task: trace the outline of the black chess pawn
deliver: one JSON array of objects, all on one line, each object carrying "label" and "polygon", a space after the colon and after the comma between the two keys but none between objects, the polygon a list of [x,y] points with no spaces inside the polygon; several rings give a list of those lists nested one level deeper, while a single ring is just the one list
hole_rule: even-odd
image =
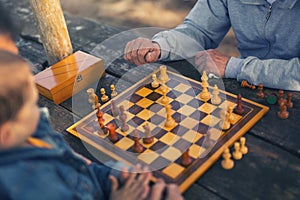
[{"label": "black chess pawn", "polygon": [[263,85],[261,82],[258,86],[259,93],[258,91],[256,95],[258,95],[256,96],[262,99],[266,98],[265,97],[265,95],[263,91]]},{"label": "black chess pawn", "polygon": [[286,103],[286,99],[284,99],[284,91],[283,90],[279,90],[278,94],[279,93],[278,105],[281,105],[282,101],[285,105]]},{"label": "black chess pawn", "polygon": [[289,112],[287,111],[287,107],[285,102],[281,102],[280,107],[280,112],[279,110],[277,114],[279,118],[283,119],[287,119],[289,116]]},{"label": "black chess pawn", "polygon": [[287,95],[287,104],[286,104],[288,108],[293,108],[293,103],[291,99],[292,99],[292,94],[290,91]]}]

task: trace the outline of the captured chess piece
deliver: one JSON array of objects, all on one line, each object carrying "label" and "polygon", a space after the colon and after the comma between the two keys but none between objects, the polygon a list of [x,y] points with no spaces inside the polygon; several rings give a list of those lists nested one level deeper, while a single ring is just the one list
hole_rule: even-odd
[{"label": "captured chess piece", "polygon": [[285,102],[283,100],[280,105],[280,111],[277,112],[277,116],[281,119],[287,119],[289,116],[289,112],[287,111],[287,107]]},{"label": "captured chess piece", "polygon": [[101,100],[102,102],[106,102],[110,99],[109,98],[105,93],[105,90],[106,89],[102,88],[100,90],[101,95],[102,95]]},{"label": "captured chess piece", "polygon": [[278,105],[281,105],[282,101],[285,105],[287,101],[284,97],[284,91],[283,90],[279,90],[278,92],[279,96],[278,101]]},{"label": "captured chess piece", "polygon": [[159,79],[163,85],[165,83],[169,80],[169,78],[167,74],[167,67],[165,65],[161,65],[163,66],[160,66],[160,72]]},{"label": "captured chess piece", "polygon": [[219,105],[221,102],[221,98],[219,96],[219,90],[217,86],[218,85],[214,85],[213,92],[212,91],[213,94],[211,99],[211,103],[214,105]]},{"label": "captured chess piece", "polygon": [[234,162],[231,158],[231,155],[229,149],[230,148],[226,148],[222,155],[223,159],[221,162],[222,167],[227,170],[229,170],[233,168],[234,166]]},{"label": "captured chess piece", "polygon": [[243,114],[245,110],[244,109],[242,103],[242,96],[243,95],[239,94],[237,96],[237,105],[234,109],[234,112],[241,115]]},{"label": "captured chess piece", "polygon": [[234,148],[233,157],[235,160],[239,160],[242,159],[243,154],[242,153],[240,149],[240,143],[239,142],[235,142],[234,144]]},{"label": "captured chess piece", "polygon": [[93,88],[90,88],[86,91],[89,97],[88,98],[88,102],[92,105],[92,109],[94,109],[94,110],[100,107],[101,105],[98,101],[98,97],[95,93]]},{"label": "captured chess piece", "polygon": [[263,91],[263,85],[261,82],[258,86],[259,93],[258,91],[256,94],[256,96],[262,99],[266,98],[265,97],[265,95]]},{"label": "captured chess piece", "polygon": [[287,95],[287,104],[286,104],[288,108],[293,108],[293,103],[291,99],[292,99],[292,94],[290,91]]},{"label": "captured chess piece", "polygon": [[99,107],[98,110],[96,114],[100,128],[100,130],[98,132],[99,135],[107,134],[108,132],[108,130],[104,123],[105,121],[103,117],[103,113]]},{"label": "captured chess piece", "polygon": [[254,85],[250,84],[245,80],[244,79],[241,83],[241,87],[247,87],[253,90],[257,89],[256,88]]},{"label": "captured chess piece", "polygon": [[192,163],[192,159],[189,154],[189,148],[182,154],[181,159],[181,164],[186,167],[187,166],[191,164]]},{"label": "captured chess piece", "polygon": [[246,144],[246,138],[245,137],[241,137],[240,140],[240,150],[243,155],[247,154],[248,152],[248,147],[244,144]]},{"label": "captured chess piece", "polygon": [[107,126],[109,134],[108,136],[109,140],[113,143],[115,143],[119,140],[118,136],[116,132],[116,125],[112,123],[108,124]]},{"label": "captured chess piece", "polygon": [[115,87],[112,83],[110,86],[111,92],[111,98],[112,98],[116,96],[117,96],[117,91],[116,93]]},{"label": "captured chess piece", "polygon": [[152,74],[152,78],[151,87],[154,88],[158,88],[159,86],[159,82],[158,82],[156,74]]},{"label": "captured chess piece", "polygon": [[154,137],[152,136],[150,128],[149,123],[145,123],[143,126],[143,127],[145,131],[145,137],[143,139],[143,143],[146,144],[150,144],[154,141]]},{"label": "captured chess piece", "polygon": [[208,77],[205,70],[204,72],[203,70],[203,73],[201,77],[202,82],[201,86],[202,84],[202,92],[200,94],[200,99],[204,101],[205,102],[209,101],[211,97],[210,94],[210,92],[208,90]]},{"label": "captured chess piece", "polygon": [[144,149],[144,148],[140,142],[139,140],[140,138],[138,133],[136,129],[134,131],[134,144],[132,150],[134,153],[142,153]]},{"label": "captured chess piece", "polygon": [[172,117],[171,114],[171,106],[172,105],[169,104],[165,105],[166,113],[167,115],[165,125],[166,128],[170,128],[175,127],[177,123],[176,122]]},{"label": "captured chess piece", "polygon": [[230,127],[231,126],[229,121],[228,112],[224,110],[221,110],[220,113],[220,119],[221,119],[219,123],[219,127],[223,130],[228,130]]}]

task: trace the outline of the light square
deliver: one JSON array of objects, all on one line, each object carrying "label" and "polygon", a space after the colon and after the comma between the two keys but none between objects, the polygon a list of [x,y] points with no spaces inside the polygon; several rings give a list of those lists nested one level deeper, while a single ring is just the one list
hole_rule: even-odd
[{"label": "light square", "polygon": [[148,149],[146,150],[138,156],[138,158],[148,164],[152,163],[156,158],[157,160],[157,156],[158,158],[159,156],[160,155],[155,152],[151,150]]},{"label": "light square", "polygon": [[188,118],[183,119],[180,123],[180,125],[186,127],[186,128],[191,129],[197,125],[198,123],[199,125],[199,121],[196,120],[192,118],[186,117]]},{"label": "light square", "polygon": [[192,158],[196,159],[199,158],[200,155],[204,152],[205,152],[206,149],[202,147],[198,146],[200,145],[192,144],[190,148],[189,149],[189,154]]},{"label": "light square", "polygon": [[171,146],[169,147],[160,155],[167,159],[171,161],[174,161],[182,155],[181,151],[180,150],[175,148]]},{"label": "light square", "polygon": [[179,83],[181,84],[179,84],[173,89],[176,90],[182,93],[186,92],[189,88],[190,90],[190,86],[189,86],[185,84]]},{"label": "light square", "polygon": [[202,123],[212,127],[213,126],[215,126],[220,120],[220,119],[212,115],[208,115],[201,120]]},{"label": "light square", "polygon": [[134,141],[126,137],[124,137],[116,143],[115,142],[115,146],[116,146],[122,149],[122,150],[126,150],[131,147],[134,143]]},{"label": "light square", "polygon": [[193,143],[199,140],[203,135],[199,133],[195,132],[197,131],[189,130],[187,133],[182,136],[182,138],[192,143]]},{"label": "light square", "polygon": [[168,176],[174,179],[183,172],[185,168],[181,166],[176,163],[171,163],[170,165],[165,168],[162,172]]},{"label": "light square", "polygon": [[137,116],[144,120],[147,120],[153,116],[155,114],[153,112],[147,109],[145,109],[143,110],[136,115]]},{"label": "light square", "polygon": [[223,131],[215,128],[211,128],[210,130],[209,128],[210,137],[211,139],[217,141],[221,136],[223,132],[221,132]]},{"label": "light square", "polygon": [[186,116],[188,116],[192,114],[195,110],[196,109],[192,107],[187,105],[183,105],[178,111],[180,113]]},{"label": "light square", "polygon": [[141,106],[139,107],[146,108],[148,107],[154,102],[146,98],[142,98],[141,100],[136,103],[136,105]]},{"label": "light square", "polygon": [[127,100],[125,100],[121,102],[117,105],[119,107],[123,105],[125,110],[127,110],[133,105],[135,104]]},{"label": "light square", "polygon": [[231,105],[233,108],[236,107],[237,104],[235,102],[231,102],[231,101],[226,100],[222,102],[219,106],[221,108],[226,110],[226,112]]},{"label": "light square", "polygon": [[233,123],[231,124],[234,124],[238,122],[242,117],[243,116],[233,113],[232,114],[234,117]]},{"label": "light square", "polygon": [[[115,118],[113,116],[106,113],[103,114],[103,120],[104,118],[105,122],[109,122],[113,120]],[[95,120],[96,121],[98,121],[97,117]]]},{"label": "light square", "polygon": [[189,102],[194,98],[190,96],[185,94],[181,94],[180,96],[176,98],[176,100],[184,104],[188,103]]},{"label": "light square", "polygon": [[135,93],[141,96],[145,97],[153,92],[152,90],[145,87],[142,88],[136,92]]},{"label": "light square", "polygon": [[171,145],[178,141],[179,139],[180,138],[176,135],[170,132],[167,132],[164,136],[160,138],[160,141],[164,142],[166,144]]},{"label": "light square", "polygon": [[206,103],[202,104],[199,108],[199,110],[205,113],[209,114],[214,111],[217,107],[213,105],[208,103]]}]

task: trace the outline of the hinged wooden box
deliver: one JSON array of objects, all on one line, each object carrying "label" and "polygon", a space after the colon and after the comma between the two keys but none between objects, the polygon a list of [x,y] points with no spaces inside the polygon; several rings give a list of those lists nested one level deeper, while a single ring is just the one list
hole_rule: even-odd
[{"label": "hinged wooden box", "polygon": [[84,88],[93,83],[99,80],[105,73],[104,65],[102,59],[88,54],[81,51],[78,51],[73,54],[60,61],[52,66],[41,72],[35,75],[35,80],[39,93],[58,104],[64,101]]}]

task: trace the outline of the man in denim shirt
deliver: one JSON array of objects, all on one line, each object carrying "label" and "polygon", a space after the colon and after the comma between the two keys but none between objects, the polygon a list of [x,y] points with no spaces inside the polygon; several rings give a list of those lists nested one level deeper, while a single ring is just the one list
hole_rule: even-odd
[{"label": "man in denim shirt", "polygon": [[[298,21],[300,10],[300,0],[199,0],[185,19],[183,23],[174,29],[161,32],[154,36],[151,41],[144,38],[139,38],[128,43],[125,49],[125,59],[138,65],[144,64],[148,62],[154,62],[158,60],[165,61],[183,59],[187,59],[195,56],[195,63],[200,71],[204,70],[226,78],[234,78],[239,81],[246,80],[256,85],[262,83],[267,87],[290,90],[300,91],[300,64],[299,60],[300,52],[300,24]],[[231,26],[238,41],[238,48],[240,52],[240,58],[229,57],[214,50],[219,44],[228,31]]]}]

